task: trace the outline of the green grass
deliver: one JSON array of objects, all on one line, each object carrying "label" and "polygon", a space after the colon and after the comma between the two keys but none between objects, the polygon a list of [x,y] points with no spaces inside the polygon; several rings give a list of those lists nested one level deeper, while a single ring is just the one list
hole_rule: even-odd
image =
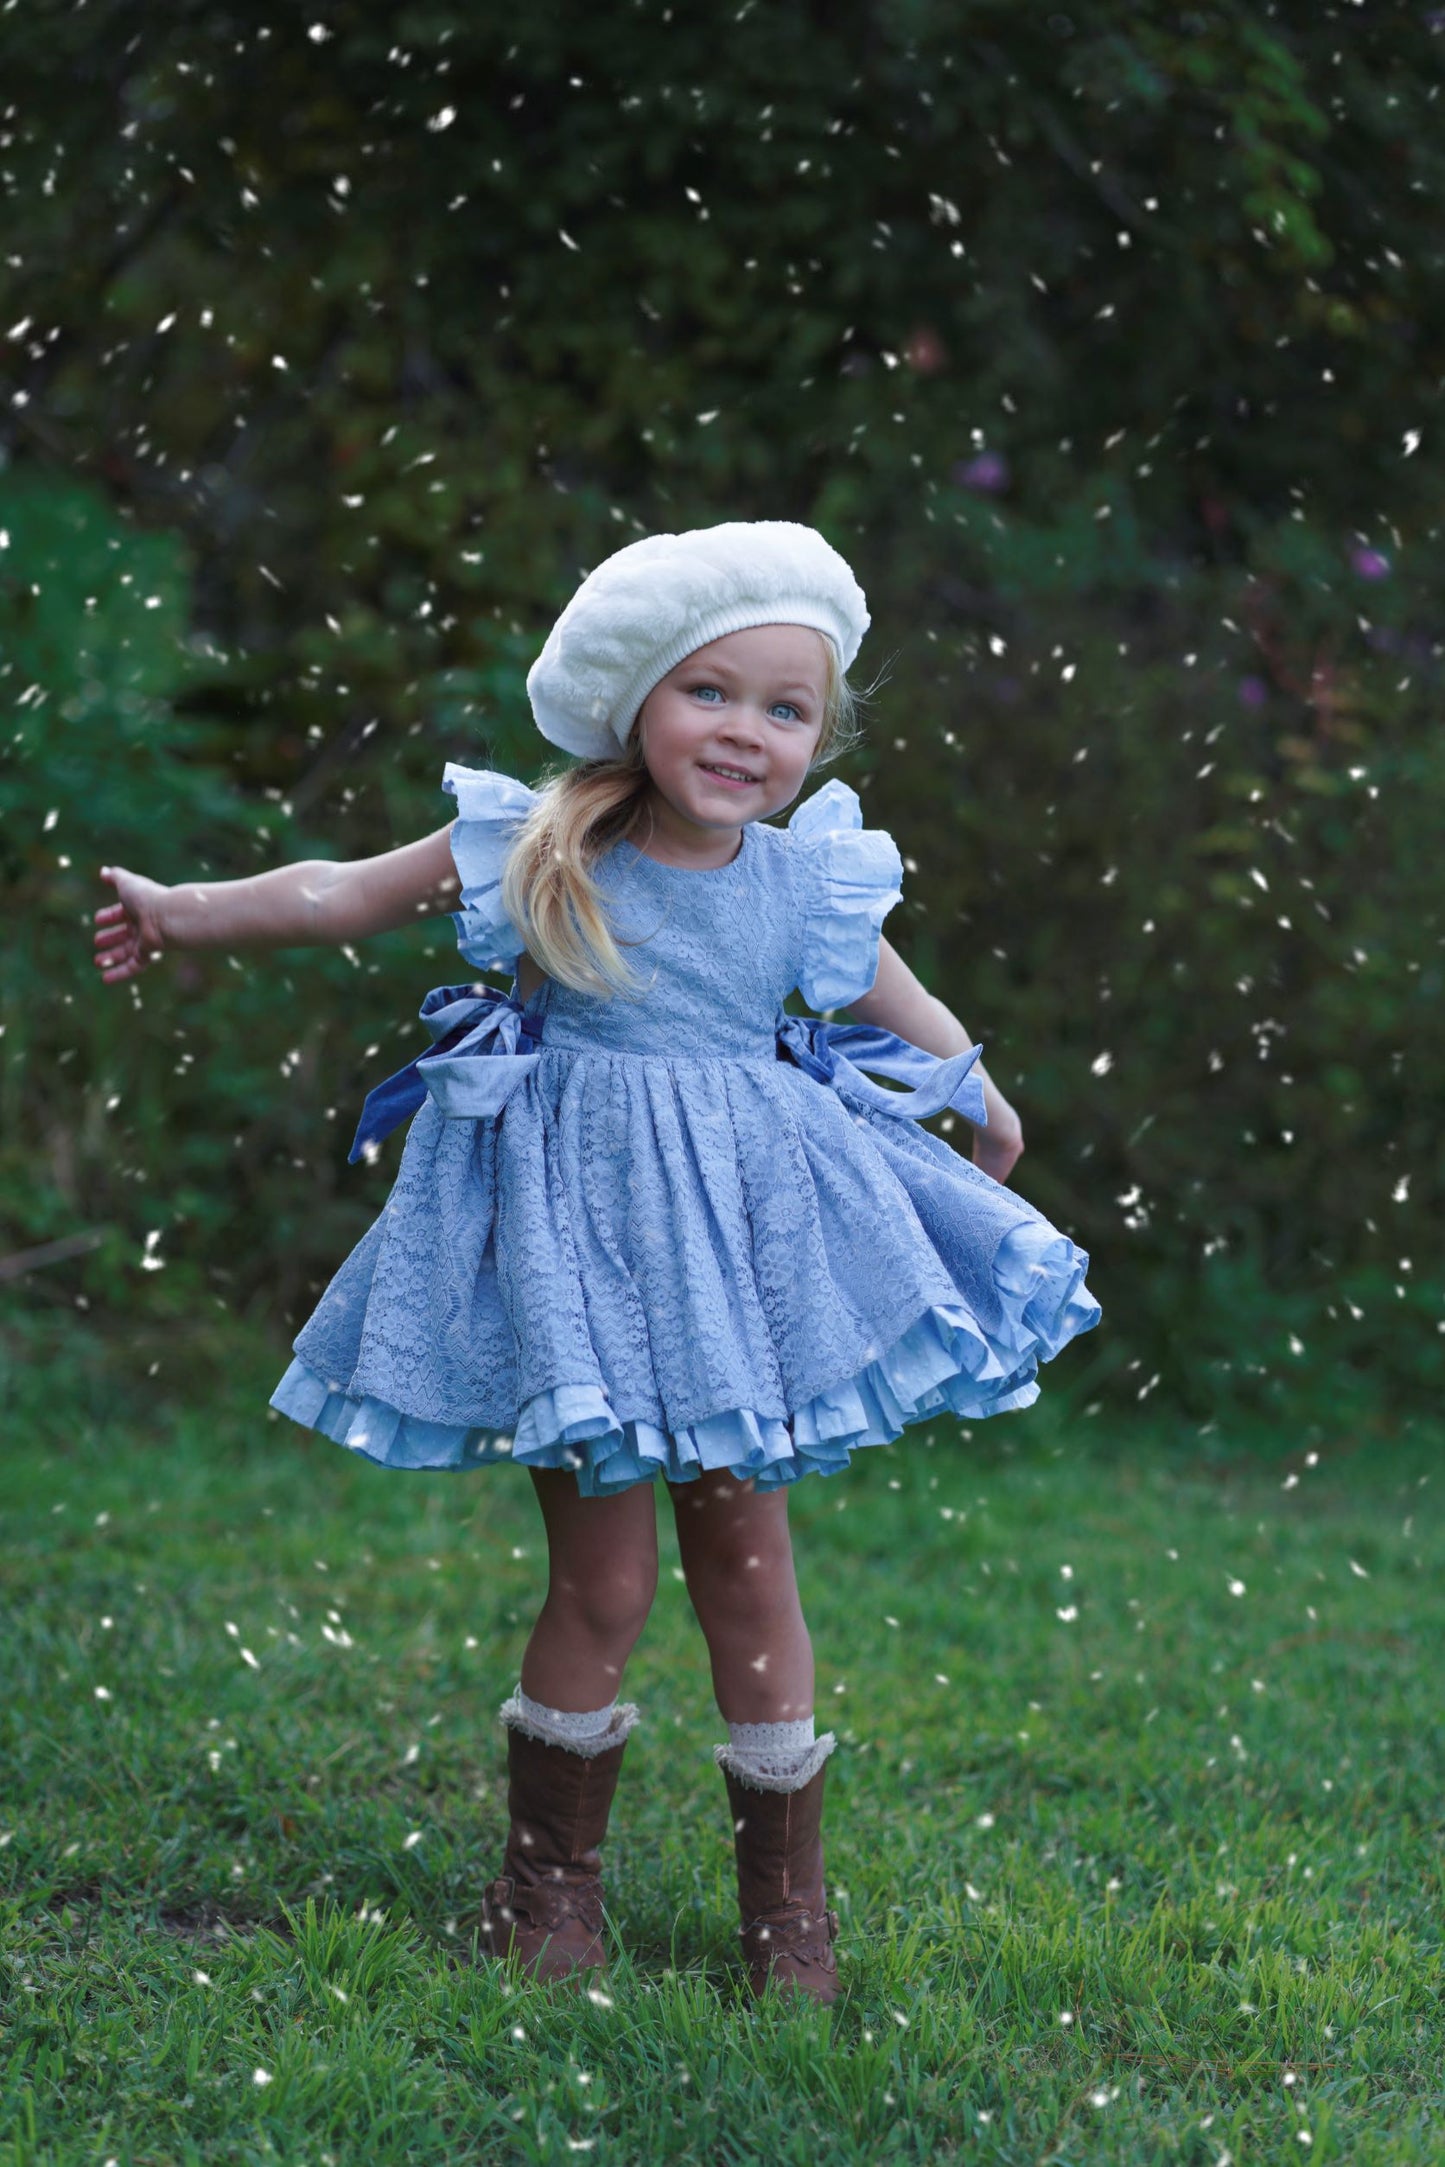
[{"label": "green grass", "polygon": [[818,1656],[820,1717],[838,1729],[826,1826],[845,1995],[833,2011],[749,2006],[739,1988],[725,1795],[707,1749],[721,1734],[667,1526],[662,1594],[626,1684],[646,1718],[629,1749],[606,1861],[618,1952],[603,2000],[511,1987],[474,1956],[474,1908],[503,1838],[503,1738],[495,1723],[541,1589],[541,1544],[526,1480],[507,1468],[448,1478],[384,1474],[264,1413],[285,1349],[231,1332],[167,1348],[148,1404],[106,1369],[34,1360],[9,1382],[1,1473],[0,2163],[549,2161],[986,2162],[1439,2162],[1445,2154],[1439,1665],[1445,1618],[1434,1466],[1440,1436],[1301,1426],[1293,1437],[1196,1435],[1142,1409],[1125,1430],[1052,1401],[964,1436],[940,1424],[793,1495],[800,1573]]}]

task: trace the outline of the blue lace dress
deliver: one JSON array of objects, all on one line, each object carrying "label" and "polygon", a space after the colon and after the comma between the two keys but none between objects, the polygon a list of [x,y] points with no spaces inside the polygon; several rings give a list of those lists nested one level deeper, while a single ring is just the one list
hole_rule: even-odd
[{"label": "blue lace dress", "polygon": [[[1037,1365],[1099,1320],[1084,1253],[1020,1198],[917,1123],[947,1105],[982,1119],[975,1052],[942,1062],[882,1030],[783,1013],[794,987],[814,1009],[837,1010],[872,988],[882,919],[900,897],[901,861],[888,834],[863,828],[857,794],[834,778],[797,806],[785,828],[750,823],[733,862],[705,872],[665,866],[619,841],[594,869],[645,995],[602,1000],[546,980],[525,1005],[483,984],[436,989],[421,1011],[436,1047],[370,1096],[353,1158],[414,1109],[393,1191],[300,1333],[272,1406],[388,1467],[461,1468],[503,1459],[574,1472],[584,1495],[725,1467],[762,1490],[845,1467],[855,1449],[896,1439],[906,1426],[951,1414],[972,1420],[1033,1402]],[[452,847],[462,883],[458,948],[476,970],[514,965],[523,943],[501,912],[499,882],[510,838],[534,794],[509,777],[449,766],[443,784],[458,800]]]}]

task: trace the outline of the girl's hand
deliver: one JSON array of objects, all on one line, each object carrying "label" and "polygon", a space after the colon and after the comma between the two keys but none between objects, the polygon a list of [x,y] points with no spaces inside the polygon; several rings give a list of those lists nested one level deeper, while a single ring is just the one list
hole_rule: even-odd
[{"label": "girl's hand", "polygon": [[94,960],[105,984],[131,979],[165,952],[160,916],[161,902],[169,891],[165,886],[120,867],[101,867],[100,876],[115,888],[118,900],[95,912]]}]

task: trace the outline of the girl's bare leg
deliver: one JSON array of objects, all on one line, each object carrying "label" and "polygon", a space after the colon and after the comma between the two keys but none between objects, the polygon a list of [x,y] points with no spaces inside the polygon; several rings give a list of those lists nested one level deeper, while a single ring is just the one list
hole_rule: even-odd
[{"label": "girl's bare leg", "polygon": [[811,1644],[800,1606],[793,1563],[785,1490],[760,1495],[723,1469],[686,1484],[670,1485],[686,1587],[707,1642],[718,1707],[728,1723],[794,1722],[813,1713],[814,1670]]},{"label": "girl's bare leg", "polygon": [[520,1670],[523,1690],[531,1699],[561,1711],[580,1712],[604,1708],[617,1697],[622,1671],[646,1621],[657,1586],[656,1507],[651,1483],[641,1484],[610,1497],[582,1498],[573,1475],[563,1470],[531,1470],[545,1525],[549,1552],[549,1591],[528,1643]]}]

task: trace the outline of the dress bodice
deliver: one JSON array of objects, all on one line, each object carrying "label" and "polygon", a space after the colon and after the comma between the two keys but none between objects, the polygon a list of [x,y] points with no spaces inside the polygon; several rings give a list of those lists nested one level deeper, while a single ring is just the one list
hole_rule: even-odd
[{"label": "dress bodice", "polygon": [[[795,987],[814,1009],[835,1010],[869,990],[876,978],[881,925],[901,895],[902,862],[891,835],[863,827],[858,794],[834,777],[795,807],[785,827],[747,823],[737,855],[725,866],[700,871],[662,864],[625,840],[617,843],[592,867],[616,937],[639,945],[623,949],[640,989],[630,995],[591,995],[546,979],[526,1006],[547,1043],[636,1052],[768,1054],[783,1001]],[[462,909],[454,915],[461,955],[480,970],[514,964],[525,943],[502,908],[501,883],[513,836],[537,803],[537,794],[511,777],[452,765],[444,770],[443,787],[458,800],[451,845],[460,878]]]},{"label": "dress bodice", "polygon": [[622,1052],[773,1057],[777,1016],[801,975],[803,912],[786,832],[754,822],[743,829],[739,853],[724,867],[696,870],[661,864],[625,841],[615,844],[593,871],[607,897],[608,918],[639,988],[635,994],[603,997],[545,980],[527,1006],[527,1013],[542,1020],[544,1043]]}]

